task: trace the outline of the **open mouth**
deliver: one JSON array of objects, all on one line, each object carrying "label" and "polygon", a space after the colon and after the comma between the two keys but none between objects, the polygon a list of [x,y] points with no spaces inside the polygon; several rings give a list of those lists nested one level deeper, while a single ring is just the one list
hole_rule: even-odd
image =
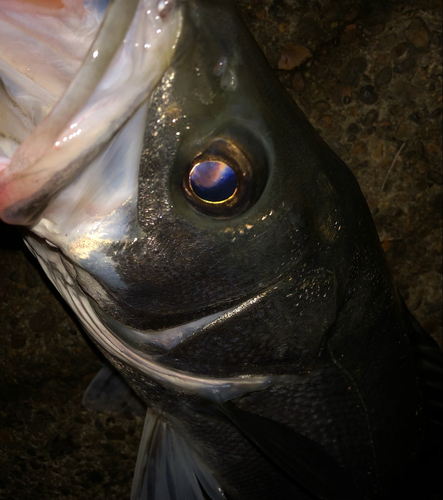
[{"label": "open mouth", "polygon": [[[149,0],[119,0],[110,3],[105,13],[100,10],[100,3],[74,2],[67,6],[62,2],[3,2],[0,18],[2,49],[0,60],[1,91],[5,118],[0,120],[0,157],[0,216],[8,223],[27,225],[35,224],[43,216],[51,217],[51,211],[44,213],[56,197],[103,156],[113,139],[144,103],[169,64],[180,30],[180,13],[171,3]],[[71,210],[80,204],[82,208],[96,206],[93,200],[86,200],[82,193],[72,198]],[[101,205],[96,215],[100,217],[110,213],[122,200],[118,197],[111,197],[114,204]],[[42,52],[37,61],[33,61],[34,44],[40,47],[35,56]],[[76,57],[64,56],[72,50]]]}]

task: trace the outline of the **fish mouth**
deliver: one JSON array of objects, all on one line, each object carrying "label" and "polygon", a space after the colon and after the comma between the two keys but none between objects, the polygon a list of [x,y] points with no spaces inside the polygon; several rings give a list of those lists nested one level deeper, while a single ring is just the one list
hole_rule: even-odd
[{"label": "fish mouth", "polygon": [[[46,243],[31,236],[24,239],[29,248],[38,260],[47,275],[64,299],[76,314],[93,341],[114,366],[121,371],[128,367],[171,390],[192,393],[219,403],[232,399],[253,391],[262,390],[279,381],[284,382],[294,377],[263,375],[241,375],[230,377],[211,377],[169,367],[161,363],[155,354],[150,354],[139,349],[141,333],[119,325],[116,329],[117,322],[104,317],[103,313],[99,314],[87,296],[67,271],[60,253],[52,250]],[[235,310],[228,310],[205,318],[193,324],[183,325],[191,329],[190,333],[199,331],[232,314],[236,314]],[[170,343],[180,342],[180,335],[174,329],[164,332],[164,338],[159,337],[161,343],[168,336]]]},{"label": "fish mouth", "polygon": [[[118,133],[146,101],[171,61],[181,28],[181,14],[173,1],[135,0],[115,0],[109,3],[106,13],[100,12],[100,4],[67,4],[61,10],[43,6],[24,8],[22,2],[13,0],[3,7],[0,16],[1,31],[0,40],[5,49],[0,57],[0,93],[5,111],[0,119],[0,217],[7,223],[31,226],[51,211],[49,206],[61,191],[76,180],[90,165],[99,161]],[[42,57],[54,57],[54,65],[68,66],[67,70],[40,75],[36,64],[15,52],[8,38],[17,39],[27,47],[42,41],[49,47]],[[72,62],[56,52],[70,41],[77,56]],[[101,216],[111,213],[123,201],[116,196],[110,204],[97,210]],[[70,209],[95,203],[79,194],[75,200],[71,200]],[[54,37],[49,36],[54,27],[61,31]],[[78,42],[71,41],[77,31],[81,31]],[[133,161],[132,169],[138,171],[138,162]],[[27,93],[27,99],[23,99],[22,93]],[[136,194],[136,184],[131,195]]]}]

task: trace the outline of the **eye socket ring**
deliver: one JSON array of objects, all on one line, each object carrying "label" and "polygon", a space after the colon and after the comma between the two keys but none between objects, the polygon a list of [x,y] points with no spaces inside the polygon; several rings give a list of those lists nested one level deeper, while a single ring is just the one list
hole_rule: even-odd
[{"label": "eye socket ring", "polygon": [[228,139],[222,138],[216,140],[211,144],[210,148],[197,156],[188,167],[183,178],[182,189],[187,200],[199,211],[207,215],[218,218],[229,218],[243,211],[250,204],[252,195],[252,168],[251,161],[241,149],[233,142]]}]

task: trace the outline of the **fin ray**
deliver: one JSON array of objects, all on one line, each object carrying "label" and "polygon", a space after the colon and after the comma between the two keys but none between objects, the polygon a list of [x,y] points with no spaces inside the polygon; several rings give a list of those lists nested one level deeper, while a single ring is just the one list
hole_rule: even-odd
[{"label": "fin ray", "polygon": [[184,437],[169,424],[155,415],[148,409],[139,450],[130,500],[227,500],[218,482],[195,451],[189,447]]},{"label": "fin ray", "polygon": [[94,411],[118,414],[127,413],[143,417],[146,412],[146,407],[133,391],[117,370],[105,364],[96,375],[91,382],[83,395],[82,402],[83,406],[89,411]]}]

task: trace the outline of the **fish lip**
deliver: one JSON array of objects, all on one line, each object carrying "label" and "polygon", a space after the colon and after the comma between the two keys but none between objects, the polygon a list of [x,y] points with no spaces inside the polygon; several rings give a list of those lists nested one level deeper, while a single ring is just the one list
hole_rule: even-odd
[{"label": "fish lip", "polygon": [[130,327],[125,325],[103,311],[92,302],[92,306],[99,317],[107,327],[111,330],[123,341],[134,344],[139,349],[155,355],[157,350],[161,348],[161,354],[172,349],[196,334],[211,326],[215,323],[223,320],[223,318],[235,313],[239,306],[235,306],[188,322],[158,330],[143,330]]},{"label": "fish lip", "polygon": [[189,321],[157,330],[146,330],[134,328],[125,325],[100,309],[95,303],[90,303],[97,315],[107,327],[110,330],[121,340],[138,349],[151,355],[162,354],[189,340],[195,335],[202,333],[217,324],[223,322],[236,315],[253,306],[259,302],[276,287],[273,285],[265,290],[228,308],[219,310],[208,315]]},{"label": "fish lip", "polygon": [[44,271],[65,300],[77,315],[87,333],[102,352],[119,371],[132,370],[154,382],[161,384],[169,390],[192,393],[219,403],[229,400],[254,391],[266,389],[277,381],[278,377],[270,375],[244,375],[220,378],[210,377],[168,367],[157,361],[155,357],[139,351],[129,346],[104,324],[92,306],[89,298],[74,280],[67,270],[59,252],[52,249],[43,241],[30,234],[26,237],[25,242],[42,266]]}]

